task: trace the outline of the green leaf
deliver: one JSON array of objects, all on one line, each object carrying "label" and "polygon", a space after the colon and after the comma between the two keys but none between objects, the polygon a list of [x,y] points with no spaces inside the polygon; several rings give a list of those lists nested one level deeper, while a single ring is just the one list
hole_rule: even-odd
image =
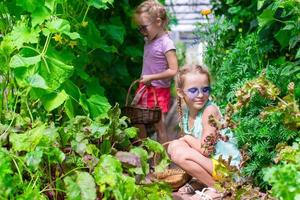
[{"label": "green leaf", "polygon": [[67,99],[64,105],[66,113],[70,119],[74,118],[75,114],[76,114],[76,110],[79,105],[80,97],[81,93],[79,89],[72,81],[68,80],[62,84],[61,88],[65,90],[69,97],[69,99]]},{"label": "green leaf", "polygon": [[31,57],[22,57],[21,55],[17,54],[13,56],[10,61],[10,64],[9,64],[11,68],[25,67],[29,67],[28,66],[36,64],[41,61],[41,56],[39,55]]},{"label": "green leaf", "polygon": [[135,138],[136,137],[138,132],[138,128],[134,127],[131,127],[127,128],[124,130],[126,135],[130,138]]},{"label": "green leaf", "polygon": [[233,6],[235,7],[230,7],[228,10],[229,13],[234,14],[239,13],[241,9],[241,6]]},{"label": "green leaf", "polygon": [[16,0],[16,5],[19,6],[25,10],[29,12],[32,12],[37,8],[43,5],[43,1],[39,0],[25,0],[27,1],[21,0]]},{"label": "green leaf", "polygon": [[105,96],[105,89],[101,86],[100,86],[98,78],[94,77],[92,77],[87,81],[86,86],[87,90],[86,88],[87,95],[91,96],[94,95],[98,95]]},{"label": "green leaf", "polygon": [[159,162],[155,167],[155,171],[163,171],[169,164],[170,163],[169,158],[163,146],[159,143],[153,140],[149,139],[148,139],[144,141],[144,145],[151,151],[155,152],[160,155],[161,158]]},{"label": "green leaf", "polygon": [[132,57],[142,57],[143,55],[143,53],[141,49],[136,47],[137,46],[125,46],[124,53],[129,56]]},{"label": "green leaf", "polygon": [[89,21],[88,26],[88,30],[80,33],[80,34],[84,40],[87,46],[93,49],[102,49],[103,51],[111,53],[112,52],[117,52],[117,51],[116,47],[112,46],[109,46],[106,41],[101,35],[99,31],[93,22],[94,21]]},{"label": "green leaf", "polygon": [[62,85],[62,87],[66,92],[68,95],[72,97],[72,99],[74,99],[78,101],[79,101],[81,93],[80,90],[77,85],[76,85],[70,80],[66,80]]},{"label": "green leaf", "polygon": [[19,68],[15,68],[13,71],[14,76],[19,87],[28,87],[28,80],[27,80],[30,75],[28,68],[24,67],[17,67]]},{"label": "green leaf", "polygon": [[299,35],[293,35],[291,32],[291,37],[289,41],[289,48],[291,49],[295,47],[300,41],[300,39]]},{"label": "green leaf", "polygon": [[280,43],[281,47],[284,48],[288,46],[289,45],[290,35],[291,37],[291,32],[287,30],[279,30],[275,35],[276,40]]},{"label": "green leaf", "polygon": [[42,125],[21,134],[13,133],[11,133],[10,137],[10,141],[12,145],[12,149],[15,151],[28,151],[26,152],[34,151],[34,150],[39,143],[43,136],[43,134],[45,130],[45,125]]},{"label": "green leaf", "polygon": [[38,43],[39,39],[39,33],[41,30],[39,27],[35,28],[31,28],[26,26],[25,22],[20,22],[19,24],[15,25],[12,31],[8,36],[9,38],[18,49],[20,49],[23,45],[25,43],[31,43],[33,44]]},{"label": "green leaf", "polygon": [[74,118],[75,114],[73,103],[71,99],[69,97],[65,102],[64,106],[65,110],[66,113],[69,118],[70,119]]},{"label": "green leaf", "polygon": [[87,112],[89,112],[88,103],[86,97],[86,95],[85,94],[81,94],[79,104],[80,102],[81,107]]},{"label": "green leaf", "polygon": [[74,40],[80,38],[80,35],[76,32],[70,32],[71,26],[69,21],[64,19],[56,18],[55,19],[51,21],[46,23],[46,26],[48,31],[44,30],[44,32],[47,36],[50,33],[62,33],[70,37],[70,39]]},{"label": "green leaf", "polygon": [[298,66],[292,65],[288,65],[288,63],[286,63],[286,65],[282,70],[280,75],[288,77],[290,77],[288,76],[293,77],[295,75],[297,74],[295,73],[300,73],[300,67]]},{"label": "green leaf", "polygon": [[38,169],[39,165],[42,160],[43,152],[42,150],[37,148],[35,151],[28,152],[25,157],[26,163],[29,167],[33,169],[34,171]]},{"label": "green leaf", "polygon": [[118,175],[122,173],[122,166],[120,161],[116,158],[111,155],[102,155],[94,171],[94,176],[96,183],[100,186],[104,184],[107,184],[113,187],[115,187],[118,183],[117,175]]},{"label": "green leaf", "polygon": [[273,17],[275,13],[275,11],[270,8],[268,8],[264,10],[262,14],[258,16],[258,22],[260,27],[263,27],[273,22],[274,21],[274,17]]},{"label": "green leaf", "polygon": [[54,18],[53,20],[46,23],[46,26],[51,33],[64,32],[70,32],[70,26],[71,28],[69,21],[65,20],[66,19]]},{"label": "green leaf", "polygon": [[48,87],[43,77],[38,74],[34,74],[34,75],[28,77],[28,82],[29,86],[36,88],[47,89],[48,89]]},{"label": "green leaf", "polygon": [[108,125],[101,125],[100,127],[98,123],[93,123],[91,126],[91,133],[95,136],[93,137],[99,138],[107,134],[109,132],[107,131],[109,127]]},{"label": "green leaf", "polygon": [[[83,132],[80,132],[76,133],[76,138],[71,141],[71,145],[72,149],[76,151],[78,154],[82,155],[86,152],[87,144],[89,143],[88,139],[87,139],[85,134]],[[80,121],[80,116],[78,119],[76,116],[75,121],[76,124],[76,120],[79,119]]]},{"label": "green leaf", "polygon": [[85,172],[77,172],[77,177],[76,182],[78,185],[80,189],[81,196],[81,200],[95,200],[96,198],[96,187],[95,182],[93,178],[89,173]]},{"label": "green leaf", "polygon": [[294,23],[286,23],[286,26],[281,29],[286,30],[294,30],[292,29],[296,28]]},{"label": "green leaf", "polygon": [[69,36],[71,40],[74,40],[80,38],[80,34],[76,32],[71,32],[73,33],[69,32],[62,32],[65,34]]},{"label": "green leaf", "polygon": [[150,139],[148,139],[144,141],[144,145],[151,151],[152,151],[156,152],[161,153],[165,151],[164,148],[160,143]]},{"label": "green leaf", "polygon": [[139,168],[132,169],[131,171],[135,172],[136,174],[140,174],[145,176],[145,175],[149,173],[148,156],[148,155],[147,151],[140,147],[135,147],[130,150],[130,153],[132,153],[136,155],[140,158],[141,163],[141,167]]},{"label": "green leaf", "polygon": [[89,109],[90,112],[92,117],[95,118],[99,116],[104,113],[105,113],[109,110],[111,106],[108,101],[106,97],[97,95],[93,95],[87,100]]},{"label": "green leaf", "polygon": [[64,182],[66,186],[66,191],[67,199],[70,200],[81,200],[80,191],[81,193],[80,188],[76,182],[69,176],[68,176],[64,178]]},{"label": "green leaf", "polygon": [[53,12],[55,8],[57,2],[58,3],[62,3],[60,1],[56,0],[45,0],[45,6],[49,9],[50,9],[51,12]]},{"label": "green leaf", "polygon": [[296,59],[300,58],[300,47],[297,52],[295,57]]},{"label": "green leaf", "polygon": [[[110,35],[112,39],[116,40],[119,44],[122,44],[124,40],[125,34],[126,34],[125,27],[122,25],[102,25],[104,26],[100,26],[99,28],[106,31],[106,33]],[[110,31],[107,31],[108,30]]]},{"label": "green leaf", "polygon": [[99,154],[100,152],[97,146],[93,144],[88,144],[86,150],[87,153],[94,156],[95,157],[99,157]]},{"label": "green leaf", "polygon": [[101,145],[100,148],[101,155],[102,154],[110,154],[112,149],[112,146],[110,140],[104,140]]},{"label": "green leaf", "polygon": [[83,156],[86,151],[87,145],[89,143],[87,139],[78,140],[78,139],[77,137],[76,142],[74,139],[71,143],[72,149],[76,150],[74,151],[77,152],[79,155]]},{"label": "green leaf", "polygon": [[161,160],[160,161],[155,167],[155,171],[157,172],[161,172],[165,170],[169,165],[170,164],[170,160],[167,155],[167,154],[164,153]]},{"label": "green leaf", "polygon": [[88,3],[89,5],[94,7],[98,9],[103,9],[105,10],[109,8],[108,5],[108,4],[113,5],[114,1],[115,0],[88,0]]},{"label": "green leaf", "polygon": [[39,67],[39,74],[43,77],[46,82],[48,86],[51,90],[55,90],[59,88],[63,82],[65,82],[73,73],[73,66],[68,65],[63,62],[60,60],[53,57],[48,57],[47,55],[46,61],[41,63]]},{"label": "green leaf", "polygon": [[50,164],[51,163],[56,163],[54,164],[62,163],[65,159],[66,156],[65,155],[59,148],[54,147],[50,147],[47,152],[45,152],[49,157]]},{"label": "green leaf", "polygon": [[257,10],[260,10],[264,4],[266,0],[258,0],[257,3]]},{"label": "green leaf", "polygon": [[49,19],[51,15],[47,8],[44,6],[40,6],[38,7],[37,7],[31,15],[32,17],[32,26],[34,27],[39,24],[42,24],[44,21]]},{"label": "green leaf", "polygon": [[68,100],[68,96],[64,90],[62,90],[62,91],[58,93],[53,93],[45,95],[47,96],[42,97],[41,102],[42,100],[43,105],[48,112],[49,112],[55,109],[64,103],[67,98]]}]

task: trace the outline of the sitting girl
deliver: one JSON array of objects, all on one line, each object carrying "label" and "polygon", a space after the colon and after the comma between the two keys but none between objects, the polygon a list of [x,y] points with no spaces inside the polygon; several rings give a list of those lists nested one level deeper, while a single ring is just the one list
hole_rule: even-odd
[{"label": "sitting girl", "polygon": [[[204,188],[201,192],[195,190],[187,184],[178,190],[181,193],[196,193],[190,198],[195,199],[213,199],[221,197],[221,193],[219,193],[214,189],[212,187],[217,179],[216,166],[219,164],[218,159],[221,155],[223,160],[228,160],[231,156],[231,160],[230,164],[238,167],[241,159],[240,153],[233,138],[232,134],[229,129],[220,135],[229,138],[225,143],[223,140],[218,140],[214,143],[207,143],[207,138],[217,138],[217,129],[209,124],[209,116],[212,115],[216,120],[221,120],[221,114],[218,107],[209,99],[211,88],[210,86],[211,80],[208,70],[198,65],[195,66],[188,66],[180,69],[176,77],[176,83],[178,99],[178,110],[183,131],[185,135],[179,139],[172,141],[168,147],[168,153],[172,161],[177,165],[183,169],[200,183],[205,184],[209,188]],[[182,99],[184,101],[186,109],[182,109]]]}]

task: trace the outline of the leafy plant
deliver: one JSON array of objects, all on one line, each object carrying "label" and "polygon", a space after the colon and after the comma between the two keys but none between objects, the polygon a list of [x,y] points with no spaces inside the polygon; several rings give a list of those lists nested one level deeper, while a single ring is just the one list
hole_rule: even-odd
[{"label": "leafy plant", "polygon": [[[132,8],[141,1],[137,1],[130,4],[126,1],[121,1],[116,4],[113,0],[99,1],[90,0],[84,1],[55,0],[51,1],[26,1],[15,0],[1,2],[0,11],[0,51],[0,155],[0,183],[1,199],[139,199],[150,198],[170,199],[170,187],[163,183],[154,183],[147,185],[144,180],[149,171],[148,159],[152,158],[153,152],[159,152],[162,156],[157,168],[161,170],[168,164],[167,154],[159,143],[149,140],[136,142],[137,128],[129,127],[127,117],[121,117],[118,104],[112,107],[108,99],[113,102],[127,92],[121,89],[128,86],[128,80],[138,71],[132,66],[138,66],[141,52],[142,37],[138,43],[135,28],[131,21]],[[136,160],[135,165],[130,165],[119,156],[118,152],[126,152]]]},{"label": "leafy plant", "polygon": [[300,172],[299,161],[300,157],[299,138],[293,144],[292,146],[282,144],[277,146],[278,154],[275,159],[275,162],[279,164],[270,168],[265,169],[264,174],[264,180],[268,181],[272,186],[271,192],[273,196],[279,199],[295,199],[299,198],[300,193],[299,182]]},{"label": "leafy plant", "polygon": [[[282,142],[290,142],[298,136],[297,131],[299,128],[299,110],[297,102],[295,100],[293,83],[290,84],[289,89],[289,94],[281,99],[279,96],[279,89],[265,78],[264,72],[259,78],[249,81],[241,88],[236,92],[237,102],[233,105],[229,104],[227,110],[226,122],[229,124],[233,124],[231,121],[233,113],[239,113],[239,115],[234,117],[235,120],[239,120],[236,130],[236,135],[239,142],[248,151],[249,161],[248,159],[249,164],[245,166],[243,170],[245,175],[252,176],[257,183],[262,179],[263,173],[260,167],[269,165],[276,154],[276,150],[275,149],[276,145]],[[266,105],[257,110],[261,113],[254,112],[253,107],[251,113],[243,114],[245,107],[258,105],[257,102],[251,99],[258,99],[257,94],[266,98],[273,100],[273,101],[278,100],[279,103],[269,107]],[[267,186],[260,183],[263,187]]]},{"label": "leafy plant", "polygon": [[262,190],[268,190],[271,186],[263,180],[264,174],[262,168],[273,165],[272,161],[276,153],[275,147],[278,143],[285,142],[289,144],[293,143],[298,136],[299,124],[299,110],[298,106],[299,96],[299,61],[298,54],[299,44],[296,38],[299,21],[299,1],[283,1],[279,0],[271,1],[242,1],[228,0],[226,1],[212,1],[213,11],[216,15],[215,19],[207,24],[200,24],[196,34],[201,35],[206,46],[205,53],[205,62],[214,76],[213,91],[215,99],[222,109],[226,109],[225,122],[234,129],[240,149],[243,149],[244,155],[248,159],[242,173],[253,179],[255,184]]},{"label": "leafy plant", "polygon": [[[132,127],[128,127],[126,117],[120,117],[120,110],[117,105],[109,111],[107,116],[101,117],[94,120],[84,116],[78,116],[71,120],[60,126],[38,122],[32,127],[25,124],[12,124],[8,127],[5,127],[6,139],[2,133],[2,147],[0,151],[0,155],[1,159],[0,164],[1,178],[0,176],[1,194],[3,198],[9,198],[19,196],[24,199],[29,198],[32,193],[35,193],[34,199],[41,199],[52,198],[59,199],[63,198],[72,199],[96,199],[96,197],[100,197],[104,199],[137,199],[144,198],[149,195],[160,196],[160,199],[170,199],[170,188],[162,183],[153,183],[148,185],[143,181],[149,172],[149,167],[148,160],[153,156],[153,152],[157,152],[161,154],[161,159],[157,166],[157,170],[161,170],[165,168],[169,160],[163,146],[156,142],[149,139],[142,142],[140,146],[133,146],[131,142],[137,136],[137,129]],[[120,152],[131,152],[131,154],[136,156],[137,162],[131,166],[121,157],[116,155]],[[140,192],[144,190],[149,192],[146,193]]]}]

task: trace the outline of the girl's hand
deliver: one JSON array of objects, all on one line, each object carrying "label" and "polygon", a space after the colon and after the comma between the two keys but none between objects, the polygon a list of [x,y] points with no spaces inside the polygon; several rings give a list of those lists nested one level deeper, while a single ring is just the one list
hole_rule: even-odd
[{"label": "girl's hand", "polygon": [[190,146],[190,147],[196,150],[204,156],[207,157],[209,157],[214,151],[215,150],[214,145],[202,145],[200,139],[198,139],[191,135],[185,135],[182,137],[178,139],[185,142]]},{"label": "girl's hand", "polygon": [[150,86],[151,84],[152,79],[151,79],[150,75],[144,75],[140,78],[140,82],[145,84],[146,86]]}]

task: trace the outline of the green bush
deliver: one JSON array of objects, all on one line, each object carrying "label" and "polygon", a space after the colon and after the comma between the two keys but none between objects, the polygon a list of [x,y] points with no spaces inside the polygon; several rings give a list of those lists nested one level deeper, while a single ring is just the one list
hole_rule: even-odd
[{"label": "green bush", "polygon": [[215,20],[207,24],[199,24],[196,34],[206,43],[205,62],[212,73],[214,78],[213,93],[218,104],[224,109],[228,103],[232,103],[235,114],[231,117],[237,124],[235,131],[238,141],[239,147],[247,151],[244,157],[249,157],[243,170],[244,175],[249,176],[262,190],[266,190],[272,186],[276,186],[272,190],[272,195],[276,194],[277,188],[277,179],[264,179],[264,168],[277,164],[273,160],[276,156],[276,146],[282,142],[291,145],[299,136],[298,132],[300,128],[299,116],[300,78],[300,50],[299,29],[300,3],[294,0],[288,1],[277,0],[273,1],[264,0],[260,1],[244,1],[228,0],[226,1],[212,1]]}]

